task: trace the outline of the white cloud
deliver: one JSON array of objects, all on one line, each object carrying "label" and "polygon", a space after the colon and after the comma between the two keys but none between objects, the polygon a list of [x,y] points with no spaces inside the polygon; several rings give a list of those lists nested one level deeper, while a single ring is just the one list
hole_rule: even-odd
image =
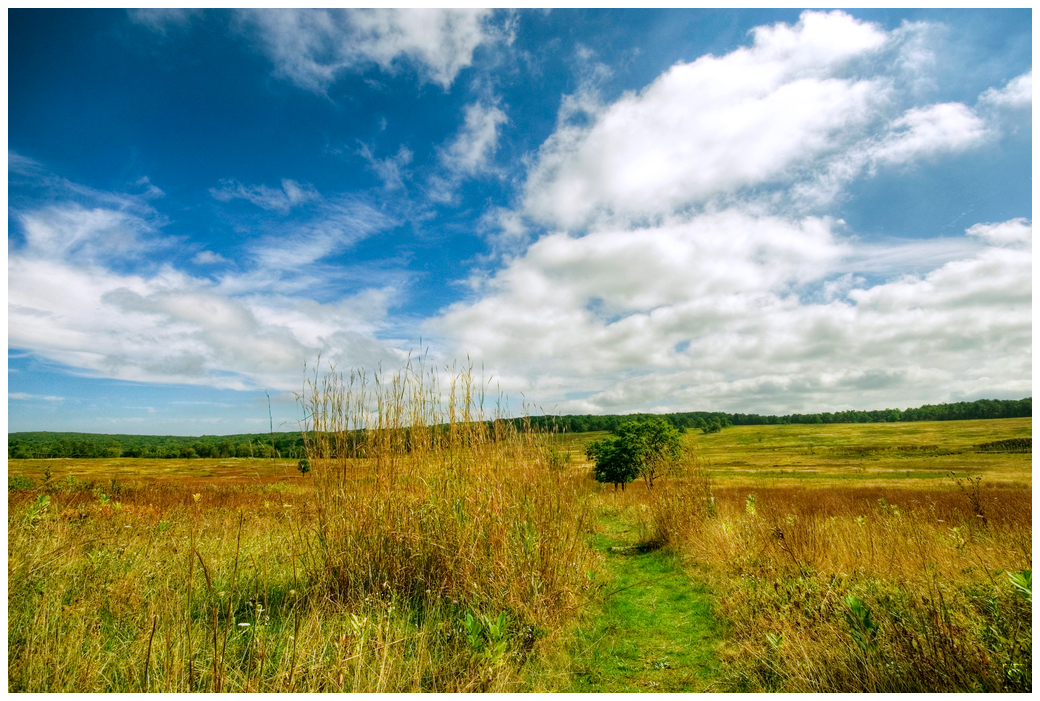
[{"label": "white cloud", "polygon": [[490,158],[498,148],[499,125],[506,123],[508,119],[503,111],[494,106],[475,103],[466,107],[464,125],[455,139],[441,153],[441,161],[451,172],[463,175],[473,175],[485,169]]},{"label": "white cloud", "polygon": [[180,29],[186,29],[191,23],[194,18],[200,14],[202,10],[179,8],[138,8],[126,10],[131,22],[142,25],[164,37],[171,28]]},{"label": "white cloud", "polygon": [[17,392],[9,392],[8,395],[9,401],[13,400],[20,401],[35,401],[58,402],[62,402],[66,399],[60,396],[44,395],[40,395]]},{"label": "white cloud", "polygon": [[978,145],[987,136],[987,129],[984,123],[971,109],[960,103],[946,103],[908,110],[904,115],[892,122],[891,130],[878,145],[868,150],[868,157],[875,162],[900,164],[942,153],[954,152]]},{"label": "white cloud", "polygon": [[385,188],[389,190],[396,190],[404,188],[404,180],[407,175],[405,168],[412,161],[413,153],[406,147],[402,145],[394,156],[378,160],[367,145],[362,144],[358,152],[370,165],[374,172],[383,180]]},{"label": "white cloud", "polygon": [[167,268],[154,277],[122,275],[96,267],[80,267],[71,263],[12,256],[9,260],[8,334],[10,346],[29,350],[44,358],[105,377],[144,382],[195,384],[236,389],[264,386],[285,390],[297,389],[302,381],[304,364],[315,360],[319,353],[332,361],[374,364],[397,355],[393,346],[374,337],[384,324],[386,294],[375,289],[325,305],[305,298],[258,293],[246,296],[230,296],[218,286]]},{"label": "white cloud", "polygon": [[813,281],[840,258],[843,250],[831,234],[831,222],[815,219],[789,222],[775,218],[756,218],[733,210],[648,229],[634,231],[607,229],[576,238],[561,232],[541,239],[486,284],[484,298],[474,303],[457,303],[445,313],[440,331],[458,340],[458,352],[479,352],[479,357],[512,360],[534,356],[544,356],[549,364],[571,365],[573,370],[620,371],[637,359],[657,356],[682,339],[661,343],[661,339],[641,336],[651,319],[665,323],[696,317],[706,330],[735,300]]},{"label": "white cloud", "polygon": [[970,236],[978,237],[994,245],[1011,246],[1031,246],[1031,224],[1023,218],[1019,218],[1001,223],[983,223],[977,224],[968,229],[966,233]]},{"label": "white cloud", "polygon": [[203,250],[198,253],[192,258],[192,262],[201,265],[212,265],[230,262],[221,255],[208,250]]},{"label": "white cloud", "polygon": [[240,198],[248,201],[264,209],[287,213],[291,208],[304,203],[321,199],[320,195],[314,187],[308,184],[302,185],[291,179],[283,179],[281,190],[262,185],[255,185],[247,186],[232,179],[222,180],[220,188],[211,188],[210,193],[215,199],[225,202]]},{"label": "white cloud", "polygon": [[464,124],[451,142],[439,149],[439,159],[444,172],[430,177],[427,186],[427,195],[436,202],[450,202],[454,196],[454,190],[463,179],[490,170],[488,163],[498,147],[499,126],[507,122],[508,118],[498,107],[477,102],[466,106]]},{"label": "white cloud", "polygon": [[[484,284],[479,299],[455,304],[429,330],[485,363],[507,391],[537,403],[577,393],[584,396],[554,405],[556,411],[573,413],[708,408],[756,412],[830,410],[835,396],[856,397],[857,406],[907,405],[936,401],[936,387],[947,400],[1000,388],[1002,392],[1029,392],[1031,328],[1031,259],[1021,251],[1029,225],[1019,220],[972,230],[991,244],[947,248],[965,257],[941,262],[921,273],[867,286],[864,277],[848,273],[849,262],[873,256],[834,235],[835,222],[808,218],[795,222],[729,211],[637,231],[595,230],[579,238],[559,233],[541,239]],[[817,301],[805,301],[802,291],[818,288]],[[935,263],[935,256],[922,250],[917,258]]]},{"label": "white cloud", "polygon": [[627,93],[608,107],[596,103],[595,91],[585,87],[562,100],[556,132],[543,144],[528,174],[523,203],[525,214],[546,225],[575,230],[603,220],[647,223],[692,207],[720,207],[753,200],[773,211],[779,202],[798,211],[817,211],[841,195],[846,184],[863,173],[979,146],[993,132],[968,106],[956,103],[899,107],[921,90],[920,83],[931,54],[922,45],[929,33],[925,25],[904,26],[891,34],[841,12],[804,12],[796,26],[781,24],[753,29],[753,44],[719,57],[706,55],[690,63],[677,63],[638,93]]},{"label": "white cloud", "polygon": [[755,44],[720,57],[705,56],[691,63],[676,64],[639,93],[629,93],[596,116],[592,126],[562,125],[542,147],[528,178],[525,203],[528,213],[542,221],[565,227],[579,227],[598,211],[635,218],[660,215],[746,187],[790,177],[792,171],[835,149],[876,119],[887,98],[887,85],[876,80],[843,78],[838,75],[851,58],[878,50],[887,39],[879,29],[838,12],[823,14],[806,12],[795,27],[783,25],[755,30]]},{"label": "white cloud", "polygon": [[294,10],[255,10],[242,13],[246,23],[256,26],[265,50],[278,72],[302,88],[323,94],[342,72],[363,68],[372,62],[388,72],[395,72],[403,60],[419,67],[420,77],[448,89],[461,69],[471,65],[474,50],[482,43],[500,38],[488,25],[491,11],[476,9],[416,9]]},{"label": "white cloud", "polygon": [[978,102],[1013,108],[1031,106],[1032,84],[1032,70],[1009,81],[1002,89],[990,88],[980,95]]},{"label": "white cloud", "polygon": [[148,253],[170,247],[174,240],[153,237],[155,223],[132,211],[116,210],[105,207],[88,208],[78,204],[68,202],[58,205],[51,205],[35,211],[18,213],[17,217],[25,238],[25,249],[28,255],[59,258],[75,258],[92,262],[119,259],[123,260],[139,258]]},{"label": "white cloud", "polygon": [[260,269],[264,271],[284,271],[288,273],[306,273],[306,267],[331,255],[342,252],[377,231],[391,227],[393,219],[358,198],[342,197],[324,203],[314,211],[308,219],[297,221],[279,228],[277,232],[262,239],[250,255]]},{"label": "white cloud", "polygon": [[[751,47],[674,65],[647,87],[604,105],[593,73],[561,101],[556,130],[536,154],[517,210],[494,209],[485,216],[493,244],[506,253],[498,273],[470,276],[471,298],[452,305],[425,329],[451,352],[479,359],[499,377],[502,388],[536,403],[564,400],[546,409],[573,413],[708,408],[763,412],[830,410],[839,396],[863,406],[896,406],[980,396],[991,392],[1030,393],[1031,295],[1031,225],[1023,219],[974,226],[962,237],[861,242],[844,222],[824,216],[852,180],[981,146],[1000,135],[987,119],[961,103],[921,104],[932,87],[934,27],[909,23],[890,33],[841,13],[805,12],[798,24],[756,28]],[[549,226],[549,232],[524,249],[532,221]]]},{"label": "white cloud", "polygon": [[[86,206],[65,201],[16,214],[25,242],[11,245],[8,257],[8,345],[90,374],[140,382],[194,384],[240,389],[262,386],[291,390],[301,386],[304,364],[318,357],[349,365],[363,363],[372,366],[399,357],[394,344],[376,338],[387,329],[387,310],[399,292],[375,275],[364,275],[347,286],[343,280],[354,274],[323,260],[387,225],[390,219],[361,201],[344,198],[318,201],[310,217],[281,227],[277,232],[244,245],[247,257],[215,283],[183,273],[168,264],[147,264],[146,254],[170,249],[180,241],[161,232],[162,220],[136,200],[101,194],[94,201],[125,202],[136,206],[116,210],[105,204]],[[306,200],[308,190],[287,180],[279,193],[285,202]],[[203,249],[192,260],[201,265],[230,262],[217,253]],[[313,295],[333,298],[327,303],[314,302]],[[134,260],[134,273],[119,272]]]}]

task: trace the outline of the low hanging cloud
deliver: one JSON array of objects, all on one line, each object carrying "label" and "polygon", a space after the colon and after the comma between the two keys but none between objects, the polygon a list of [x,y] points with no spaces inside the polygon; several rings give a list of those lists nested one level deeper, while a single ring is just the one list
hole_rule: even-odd
[{"label": "low hanging cloud", "polygon": [[[835,395],[886,405],[934,401],[937,385],[949,397],[975,397],[994,391],[1029,394],[1030,388],[1031,300],[1031,226],[1022,220],[972,227],[971,234],[986,244],[973,246],[966,258],[950,261],[923,275],[907,275],[868,288],[847,272],[848,260],[865,256],[833,233],[836,222],[810,219],[795,222],[728,212],[638,232],[594,231],[578,239],[561,233],[542,239],[488,282],[477,302],[455,304],[431,329],[493,367],[505,390],[539,401],[581,394],[544,408],[573,413],[704,408],[783,412],[836,407]],[[807,302],[805,292],[829,285],[831,294]]]},{"label": "low hanging cloud", "polygon": [[346,71],[362,70],[373,63],[389,73],[397,72],[403,62],[416,67],[421,78],[448,89],[460,71],[472,63],[474,50],[482,43],[496,40],[499,35],[488,26],[492,11],[476,9],[329,9],[319,10],[275,9],[242,11],[239,15],[243,26],[258,36],[261,46],[274,65],[276,72],[301,88],[322,94]]}]

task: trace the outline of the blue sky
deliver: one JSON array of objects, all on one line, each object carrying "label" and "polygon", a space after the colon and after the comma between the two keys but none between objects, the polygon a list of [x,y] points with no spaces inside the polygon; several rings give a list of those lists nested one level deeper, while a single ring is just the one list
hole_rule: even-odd
[{"label": "blue sky", "polygon": [[199,435],[267,430],[269,391],[276,430],[295,430],[300,413],[294,394],[316,362],[391,372],[420,352],[435,369],[469,358],[517,412],[523,402],[540,414],[710,410],[774,413],[867,409],[1031,395],[1031,9],[803,12],[795,10],[315,11],[15,10],[9,10],[8,429]]}]

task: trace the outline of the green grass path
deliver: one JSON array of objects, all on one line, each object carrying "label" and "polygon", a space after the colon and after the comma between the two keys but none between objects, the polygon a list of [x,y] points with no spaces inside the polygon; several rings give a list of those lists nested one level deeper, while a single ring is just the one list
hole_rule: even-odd
[{"label": "green grass path", "polygon": [[665,551],[643,551],[634,546],[631,530],[618,520],[604,520],[605,533],[597,536],[595,545],[606,552],[609,580],[604,584],[601,613],[578,631],[572,658],[572,692],[631,692],[640,691],[685,692],[707,691],[718,669],[714,651],[718,639],[711,614],[711,597],[706,588],[691,581],[672,556]]}]

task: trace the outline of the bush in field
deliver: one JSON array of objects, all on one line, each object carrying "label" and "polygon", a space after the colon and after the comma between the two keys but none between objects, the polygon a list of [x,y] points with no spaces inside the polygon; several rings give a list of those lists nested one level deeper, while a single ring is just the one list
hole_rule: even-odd
[{"label": "bush in field", "polygon": [[31,479],[23,475],[9,476],[8,478],[9,486],[9,491],[17,491],[32,490],[35,485]]},{"label": "bush in field", "polygon": [[678,458],[681,452],[680,433],[667,420],[656,418],[641,422],[633,421],[621,424],[615,431],[616,437],[593,442],[586,447],[586,455],[595,462],[594,475],[598,482],[613,483],[616,489],[641,476],[651,488],[665,465]]}]

